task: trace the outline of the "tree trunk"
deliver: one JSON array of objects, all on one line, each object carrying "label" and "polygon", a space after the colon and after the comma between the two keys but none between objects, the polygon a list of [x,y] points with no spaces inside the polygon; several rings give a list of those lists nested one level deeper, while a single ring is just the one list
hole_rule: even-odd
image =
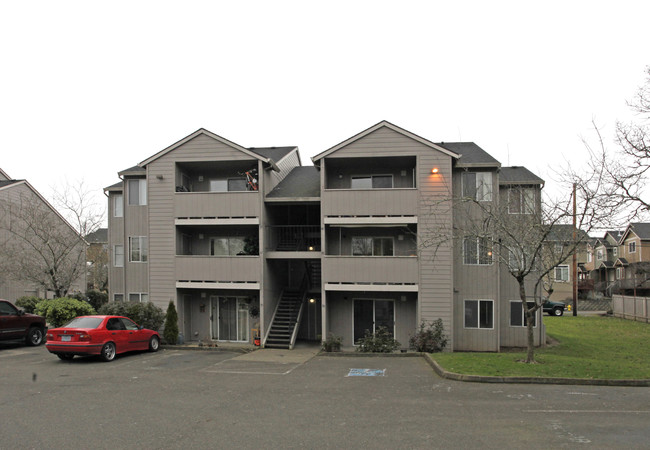
[{"label": "tree trunk", "polygon": [[528,363],[535,363],[534,354],[534,330],[533,326],[534,322],[534,311],[532,314],[529,312],[528,305],[526,299],[526,292],[525,288],[524,279],[522,278],[517,280],[519,285],[520,298],[522,302],[522,307],[524,311],[527,323],[526,325],[527,331],[527,352],[525,362]]}]

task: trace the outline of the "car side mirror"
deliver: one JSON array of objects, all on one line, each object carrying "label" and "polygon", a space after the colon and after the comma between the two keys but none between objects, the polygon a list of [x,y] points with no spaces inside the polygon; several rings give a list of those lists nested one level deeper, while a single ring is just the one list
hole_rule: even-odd
[{"label": "car side mirror", "polygon": [[22,309],[18,309],[18,316],[21,316],[25,314],[25,311]]}]

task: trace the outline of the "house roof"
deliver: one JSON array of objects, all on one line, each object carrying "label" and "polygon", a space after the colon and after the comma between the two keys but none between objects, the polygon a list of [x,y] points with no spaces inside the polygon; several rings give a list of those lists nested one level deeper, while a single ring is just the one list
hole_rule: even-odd
[{"label": "house roof", "polygon": [[274,166],[269,157],[263,156],[255,152],[237,144],[211,132],[203,128],[198,129],[198,130],[155,154],[138,164],[138,166],[143,167],[163,156],[200,135],[204,135],[235,149],[240,151],[254,158],[270,164]]},{"label": "house roof", "polygon": [[11,177],[4,171],[0,168],[0,177],[2,177],[6,179],[7,180],[11,180]]},{"label": "house roof", "polygon": [[100,228],[95,231],[85,236],[86,241],[89,243],[108,243],[108,228]]},{"label": "house roof", "polygon": [[110,186],[104,188],[104,191],[122,191],[123,189],[123,184],[121,181]]},{"label": "house roof", "polygon": [[19,182],[20,180],[0,180],[0,188],[3,188]]},{"label": "house roof", "polygon": [[145,175],[146,173],[146,169],[137,165],[124,170],[118,172],[119,177],[120,176],[129,175]]},{"label": "house roof", "polygon": [[403,135],[454,158],[458,159],[461,155],[408,131],[389,122],[384,120],[332,147],[316,155],[311,158],[314,164],[320,164],[321,159],[354,142],[384,127]]},{"label": "house roof", "polygon": [[320,198],[320,174],[316,167],[312,166],[299,166],[293,168],[291,172],[267,195],[267,198]]},{"label": "house roof", "polygon": [[461,156],[456,163],[456,167],[500,167],[501,163],[480,147],[473,142],[441,142],[439,145]]},{"label": "house roof", "polygon": [[[573,225],[569,224],[556,224],[552,226],[551,232],[548,235],[548,241],[568,241],[573,239]],[[581,241],[588,241],[589,237],[587,233],[583,230],[577,228],[576,233],[577,239]]]},{"label": "house roof", "polygon": [[602,261],[599,267],[600,268],[604,267],[605,268],[609,269],[614,267],[614,263],[610,261]]},{"label": "house roof", "polygon": [[291,152],[298,148],[295,146],[288,146],[284,147],[253,147],[249,148],[249,150],[259,155],[277,162],[281,160]]},{"label": "house roof", "polygon": [[620,238],[619,243],[622,243],[627,237],[630,232],[634,232],[640,239],[645,240],[650,240],[650,223],[630,223],[627,228],[623,234]]},{"label": "house roof", "polygon": [[626,266],[630,265],[626,258],[619,257],[615,262],[615,265]]},{"label": "house roof", "polygon": [[544,185],[544,180],[539,177],[526,168],[521,166],[511,166],[509,167],[502,167],[500,172],[499,181],[499,185],[527,185],[531,184],[540,185]]}]

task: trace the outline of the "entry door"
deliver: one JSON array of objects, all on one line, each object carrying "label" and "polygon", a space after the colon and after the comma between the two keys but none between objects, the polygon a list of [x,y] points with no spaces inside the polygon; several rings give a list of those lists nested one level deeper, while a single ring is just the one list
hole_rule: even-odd
[{"label": "entry door", "polygon": [[394,301],[390,300],[354,300],[354,342],[356,343],[365,336],[366,329],[374,334],[379,327],[384,326],[394,335]]}]

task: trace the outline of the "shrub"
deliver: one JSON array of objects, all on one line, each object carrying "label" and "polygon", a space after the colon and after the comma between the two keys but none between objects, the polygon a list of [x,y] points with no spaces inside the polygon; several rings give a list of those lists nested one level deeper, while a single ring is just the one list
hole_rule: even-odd
[{"label": "shrub", "polygon": [[428,324],[424,321],[422,321],[417,332],[409,340],[409,347],[419,352],[433,353],[442,351],[445,347],[448,341],[448,339],[444,332],[442,319],[440,318]]},{"label": "shrub", "polygon": [[380,326],[373,335],[369,330],[366,330],[364,338],[361,339],[358,344],[357,351],[361,352],[384,353],[390,353],[400,348],[401,344],[397,341],[389,331],[387,327]]},{"label": "shrub", "polygon": [[15,305],[22,309],[28,313],[34,313],[37,304],[44,300],[44,299],[38,297],[32,296],[23,296],[16,300]]},{"label": "shrub", "polygon": [[71,298],[64,297],[50,300],[44,300],[36,304],[35,313],[45,317],[47,322],[53,327],[58,327],[67,323],[76,317],[86,315],[91,315],[96,313],[94,309],[86,302]]},{"label": "shrub", "polygon": [[177,343],[179,335],[178,320],[178,315],[173,301],[170,300],[165,319],[165,323],[163,335],[164,339],[167,344],[175,345]]},{"label": "shrub", "polygon": [[327,352],[336,352],[340,351],[341,347],[342,337],[334,335],[330,333],[325,341],[322,342],[322,349]]},{"label": "shrub", "polygon": [[102,306],[108,302],[108,294],[104,292],[97,290],[88,290],[86,293],[87,300],[91,305],[94,309],[99,310]]},{"label": "shrub", "polygon": [[99,314],[126,316],[138,324],[146,328],[158,331],[163,323],[165,318],[163,310],[159,307],[150,302],[136,303],[111,302],[104,305],[99,309]]}]

